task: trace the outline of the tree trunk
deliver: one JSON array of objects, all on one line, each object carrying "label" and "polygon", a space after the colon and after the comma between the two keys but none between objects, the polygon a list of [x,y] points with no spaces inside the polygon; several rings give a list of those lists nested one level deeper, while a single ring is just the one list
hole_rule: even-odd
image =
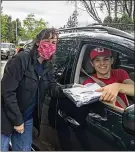
[{"label": "tree trunk", "polygon": [[81,1],[83,5],[86,9],[86,10],[91,17],[96,21],[99,23],[102,23],[101,19],[99,17],[95,7],[94,6],[93,4],[92,6],[93,2],[92,0],[87,1],[89,0],[83,0]]},{"label": "tree trunk", "polygon": [[117,18],[117,13],[118,9],[117,4],[117,0],[115,0],[115,7],[114,12],[115,10],[114,14],[115,12],[115,18]]},{"label": "tree trunk", "polygon": [[108,15],[110,18],[111,16],[111,6],[110,1],[106,1],[107,3]]},{"label": "tree trunk", "polygon": [[133,6],[133,0],[130,0],[129,3],[129,17],[132,18],[132,14]]},{"label": "tree trunk", "polygon": [[132,19],[134,19],[135,17],[135,11],[134,0],[133,3],[133,10]]},{"label": "tree trunk", "polygon": [[123,14],[125,14],[126,13],[125,6],[124,4],[123,6]]}]

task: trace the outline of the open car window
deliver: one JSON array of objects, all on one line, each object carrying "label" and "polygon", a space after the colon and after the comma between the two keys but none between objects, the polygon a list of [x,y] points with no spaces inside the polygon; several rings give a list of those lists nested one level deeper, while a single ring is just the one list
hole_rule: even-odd
[{"label": "open car window", "polygon": [[[89,54],[90,50],[91,50],[96,47],[100,47],[100,45],[85,44],[82,48],[78,61],[77,68],[76,66],[76,71],[75,75],[74,82],[75,83],[83,84],[84,80],[86,80],[91,74],[95,73],[95,71],[90,63]],[[118,69],[116,68],[120,68],[124,70],[128,73],[130,78],[134,81],[132,78],[134,78],[134,61],[132,56],[128,54],[124,54],[123,52],[125,51],[119,49],[118,51],[116,48],[110,47],[109,46],[105,48],[107,48],[111,50],[115,61],[113,65],[113,68]],[[121,113],[123,113],[124,109],[114,106],[111,104],[104,102],[103,104],[107,105],[108,106],[112,109]],[[133,99],[132,97],[128,97],[128,100],[130,105],[133,104]],[[101,45],[101,47],[105,47],[103,46]],[[131,62],[128,62],[129,61]]]}]

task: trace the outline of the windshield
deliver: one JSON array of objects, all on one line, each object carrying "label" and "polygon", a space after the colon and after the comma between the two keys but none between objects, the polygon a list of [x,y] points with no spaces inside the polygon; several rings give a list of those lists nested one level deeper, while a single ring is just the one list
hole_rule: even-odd
[{"label": "windshield", "polygon": [[1,43],[1,48],[9,48],[10,45],[5,43]]}]

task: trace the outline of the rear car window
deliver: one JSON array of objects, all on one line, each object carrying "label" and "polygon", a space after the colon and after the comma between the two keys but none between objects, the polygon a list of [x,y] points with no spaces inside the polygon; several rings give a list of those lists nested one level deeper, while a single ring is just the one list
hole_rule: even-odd
[{"label": "rear car window", "polygon": [[1,43],[1,48],[9,48],[10,45],[5,43]]}]

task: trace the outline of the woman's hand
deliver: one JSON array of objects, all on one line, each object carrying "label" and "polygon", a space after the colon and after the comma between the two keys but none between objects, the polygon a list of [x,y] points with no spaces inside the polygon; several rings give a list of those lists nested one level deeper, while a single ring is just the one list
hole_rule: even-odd
[{"label": "woman's hand", "polygon": [[14,126],[14,128],[17,132],[22,134],[24,131],[24,123],[19,126]]},{"label": "woman's hand", "polygon": [[84,87],[84,85],[78,84],[74,83],[76,84],[73,84],[72,88],[73,86],[73,88],[76,87]]},{"label": "woman's hand", "polygon": [[103,92],[101,96],[100,97],[101,102],[102,100],[106,102],[111,102],[109,103],[115,104],[117,95],[118,95],[120,89],[119,88],[119,83],[112,83],[114,84],[110,84],[106,86],[96,90],[94,91],[99,92]]}]

